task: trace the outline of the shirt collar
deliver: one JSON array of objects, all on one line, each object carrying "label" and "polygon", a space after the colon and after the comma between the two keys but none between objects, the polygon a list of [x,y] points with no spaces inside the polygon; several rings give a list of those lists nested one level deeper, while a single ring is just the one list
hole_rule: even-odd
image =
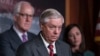
[{"label": "shirt collar", "polygon": [[[22,32],[18,30],[14,25],[13,28],[14,30],[18,35],[19,36],[21,37],[23,34]],[[27,37],[27,32],[24,33]]]},{"label": "shirt collar", "polygon": [[[44,38],[42,34],[40,32],[40,35],[46,48],[47,48],[48,52],[50,52],[50,50],[48,48],[49,44]],[[56,55],[56,50],[55,43],[54,41],[52,44],[54,46],[53,51]]]},{"label": "shirt collar", "polygon": [[[50,44],[46,41],[42,35],[41,33],[40,35],[46,47],[50,46],[48,45]],[[55,46],[55,42],[53,42],[52,45]]]}]

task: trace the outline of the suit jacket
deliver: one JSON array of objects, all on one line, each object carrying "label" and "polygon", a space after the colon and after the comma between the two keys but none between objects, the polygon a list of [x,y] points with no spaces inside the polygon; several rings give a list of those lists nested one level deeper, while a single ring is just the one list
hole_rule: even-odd
[{"label": "suit jacket", "polygon": [[[14,30],[12,26],[11,29],[10,29],[5,32],[1,34],[0,35],[0,56],[16,56],[16,51],[20,44],[21,46],[22,42],[18,35],[17,34]],[[35,37],[37,36],[29,32],[28,33],[28,39],[30,40]]]},{"label": "suit jacket", "polygon": [[[41,37],[40,36],[39,34],[38,37],[34,38],[33,40],[29,41],[28,42],[23,44],[19,47],[17,51],[17,55],[15,56],[49,56],[49,54],[45,46]],[[69,45],[59,40],[58,41],[57,40],[55,44],[56,48],[56,53],[57,51],[56,55],[59,56],[71,56],[71,50],[69,46]]]}]

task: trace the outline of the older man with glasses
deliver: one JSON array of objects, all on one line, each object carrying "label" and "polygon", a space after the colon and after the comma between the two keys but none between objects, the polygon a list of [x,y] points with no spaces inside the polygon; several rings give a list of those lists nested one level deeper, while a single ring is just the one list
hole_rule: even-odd
[{"label": "older man with glasses", "polygon": [[28,31],[31,26],[33,18],[34,13],[34,9],[30,3],[25,1],[21,1],[15,5],[13,14],[14,16],[14,20],[13,18],[14,22],[14,23],[12,27],[8,30],[0,34],[0,56],[15,56],[16,52],[16,51],[19,46],[20,45],[25,42],[34,38],[35,37],[37,36],[29,32]]}]

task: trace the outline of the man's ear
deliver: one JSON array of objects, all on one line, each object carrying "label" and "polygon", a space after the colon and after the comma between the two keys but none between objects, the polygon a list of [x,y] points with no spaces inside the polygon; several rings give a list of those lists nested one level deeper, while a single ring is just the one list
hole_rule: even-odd
[{"label": "man's ear", "polygon": [[40,24],[40,29],[42,30],[44,26],[42,25],[44,24]]},{"label": "man's ear", "polygon": [[40,28],[43,28],[43,26],[44,25],[40,24]]},{"label": "man's ear", "polygon": [[14,21],[16,22],[18,20],[19,16],[18,15],[14,15],[13,18]]},{"label": "man's ear", "polygon": [[16,21],[18,19],[16,17],[18,16],[13,16],[13,20]]}]

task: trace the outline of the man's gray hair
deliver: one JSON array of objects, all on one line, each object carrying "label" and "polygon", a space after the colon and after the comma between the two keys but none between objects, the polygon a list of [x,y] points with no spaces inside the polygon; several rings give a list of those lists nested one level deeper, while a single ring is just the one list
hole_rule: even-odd
[{"label": "man's gray hair", "polygon": [[[21,1],[17,3],[14,7],[13,13],[14,15],[20,12],[21,8],[22,5],[25,4],[30,4],[28,5],[33,6],[28,2],[26,1]],[[33,9],[34,12],[34,8],[32,7]]]},{"label": "man's gray hair", "polygon": [[42,13],[39,20],[40,24],[44,24],[48,22],[49,19],[60,19],[58,18],[62,19],[62,23],[64,23],[64,17],[59,13],[61,12],[59,12],[55,9],[50,8],[48,9],[47,9],[44,11]]}]

